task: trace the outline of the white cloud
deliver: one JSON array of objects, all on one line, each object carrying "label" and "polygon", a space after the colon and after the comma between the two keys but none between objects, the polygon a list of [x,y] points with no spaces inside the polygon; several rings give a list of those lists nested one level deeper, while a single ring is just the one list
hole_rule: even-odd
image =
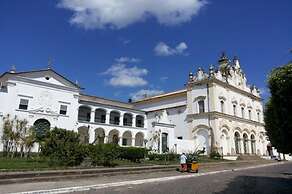
[{"label": "white cloud", "polygon": [[115,59],[116,62],[121,63],[139,63],[141,60],[137,58],[122,57]]},{"label": "white cloud", "polygon": [[85,29],[108,28],[115,28],[119,29],[140,21],[144,21],[148,18],[155,18],[160,24],[169,25],[173,25],[183,23],[191,20],[200,10],[206,4],[206,0],[136,0],[59,0],[58,7],[64,8],[72,11],[73,14],[70,20],[71,23],[85,28]]},{"label": "white cloud", "polygon": [[147,85],[149,83],[142,77],[148,74],[148,70],[146,69],[135,67],[137,66],[131,67],[127,67],[127,65],[125,64],[119,63],[115,63],[117,64],[113,64],[108,70],[103,73],[103,75],[108,75],[112,76],[108,81],[109,84],[113,86],[128,87],[134,87]]},{"label": "white cloud", "polygon": [[131,93],[130,95],[132,100],[136,101],[144,98],[153,96],[158,95],[164,93],[164,91],[160,90],[154,90],[156,89],[151,90],[147,90],[143,89],[141,90],[140,90],[135,93]]},{"label": "white cloud", "polygon": [[176,47],[176,49],[175,49],[177,53],[181,54],[184,53],[184,52],[188,47],[186,43],[184,42],[179,43]]},{"label": "white cloud", "polygon": [[169,79],[168,78],[167,76],[166,76],[162,76],[164,77],[160,77],[160,81],[164,82]]},{"label": "white cloud", "polygon": [[164,42],[160,42],[155,46],[154,51],[157,56],[163,56],[180,55],[186,55],[185,51],[186,51],[188,47],[186,43],[184,42],[179,43],[175,48],[172,48],[165,43]]}]

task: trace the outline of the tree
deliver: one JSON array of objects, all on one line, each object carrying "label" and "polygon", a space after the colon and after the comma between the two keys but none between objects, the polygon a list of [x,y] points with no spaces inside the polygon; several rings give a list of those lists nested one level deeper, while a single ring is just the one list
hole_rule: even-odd
[{"label": "tree", "polygon": [[79,165],[83,160],[85,156],[84,149],[84,148],[79,142],[79,136],[76,132],[68,130],[57,128],[55,128],[47,133],[46,132],[46,136],[44,140],[44,143],[41,149],[41,154],[50,158],[50,161],[56,163],[56,162],[60,164],[60,165],[71,166]]},{"label": "tree", "polygon": [[265,107],[265,126],[269,139],[272,144],[279,152],[286,153],[292,153],[292,116],[291,112],[292,108],[292,61],[290,63],[281,67],[273,69],[270,74],[268,78],[268,86],[271,92],[271,96]]},{"label": "tree", "polygon": [[[12,119],[10,115],[7,115],[3,117],[3,133],[2,137],[3,147],[3,151],[4,155],[10,157],[16,157],[19,153],[21,157],[25,157],[24,156],[25,151],[30,151],[33,146],[34,142],[35,136],[34,132],[30,129],[29,129],[27,125],[28,123],[26,119],[22,120],[17,118],[16,116]],[[19,148],[20,154],[18,151]]]}]

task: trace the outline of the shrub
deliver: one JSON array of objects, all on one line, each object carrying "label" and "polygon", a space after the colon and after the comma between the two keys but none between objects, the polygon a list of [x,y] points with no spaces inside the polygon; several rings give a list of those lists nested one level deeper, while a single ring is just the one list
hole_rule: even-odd
[{"label": "shrub", "polygon": [[215,159],[220,159],[223,157],[218,153],[220,152],[214,151],[213,150],[210,154],[210,158]]},{"label": "shrub", "polygon": [[172,153],[162,154],[153,153],[149,153],[148,156],[149,160],[152,161],[174,161],[178,160],[179,156],[179,154]]},{"label": "shrub", "polygon": [[41,151],[41,155],[49,158],[51,163],[58,163],[59,165],[72,166],[80,165],[80,164],[83,160],[85,156],[86,151],[84,146],[82,146],[79,142],[79,137],[77,133],[72,131],[67,130],[58,128],[54,128],[52,131],[48,132],[45,138]]},{"label": "shrub", "polygon": [[120,150],[118,145],[112,144],[98,144],[96,145],[88,145],[88,155],[91,159],[92,161],[92,165],[101,165],[111,167],[116,165],[115,160],[119,158],[120,156]]},{"label": "shrub", "polygon": [[120,158],[123,159],[129,160],[133,162],[140,162],[140,160],[145,158],[147,151],[145,148],[128,147],[121,147],[120,150],[121,150],[120,153]]}]

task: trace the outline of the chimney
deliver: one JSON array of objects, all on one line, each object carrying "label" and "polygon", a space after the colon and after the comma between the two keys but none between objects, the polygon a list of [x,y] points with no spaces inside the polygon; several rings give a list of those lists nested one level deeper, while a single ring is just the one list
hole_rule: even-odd
[{"label": "chimney", "polygon": [[16,69],[15,65],[12,65],[10,71],[8,72],[12,73],[16,73]]},{"label": "chimney", "polygon": [[132,103],[132,99],[130,97],[128,100],[128,103]]}]

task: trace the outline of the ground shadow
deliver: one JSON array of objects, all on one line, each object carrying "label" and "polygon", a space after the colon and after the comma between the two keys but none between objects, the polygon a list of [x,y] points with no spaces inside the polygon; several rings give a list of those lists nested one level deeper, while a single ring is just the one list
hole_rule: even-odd
[{"label": "ground shadow", "polygon": [[252,176],[239,176],[235,178],[227,185],[227,188],[222,191],[218,192],[215,193],[217,194],[292,194],[292,177],[290,176],[284,177],[286,176],[280,177],[272,177]]}]

